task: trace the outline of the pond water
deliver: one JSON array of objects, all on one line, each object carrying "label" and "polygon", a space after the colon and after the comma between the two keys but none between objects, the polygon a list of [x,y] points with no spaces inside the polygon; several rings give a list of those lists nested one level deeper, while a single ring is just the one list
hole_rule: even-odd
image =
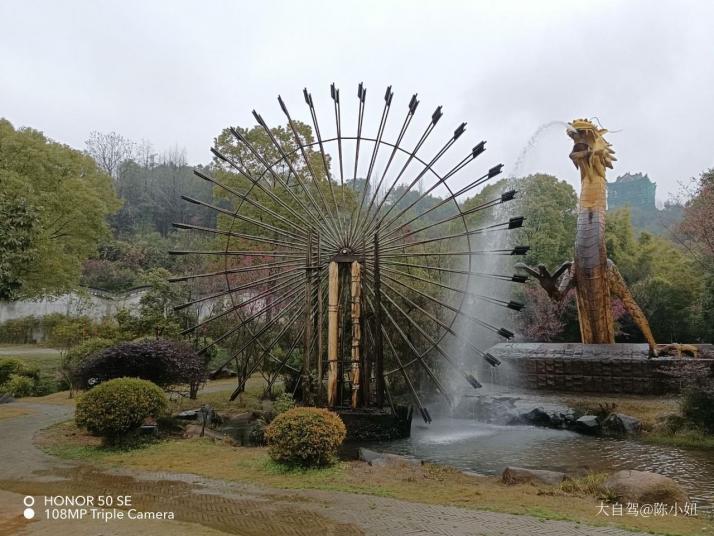
[{"label": "pond water", "polygon": [[590,471],[614,471],[622,469],[647,470],[670,476],[683,486],[700,509],[711,511],[714,504],[714,452],[653,445],[633,441],[584,436],[573,432],[528,426],[516,426],[489,424],[462,418],[451,418],[441,416],[429,425],[413,421],[411,438],[389,442],[372,443],[363,445],[374,450],[413,456],[428,461],[446,464],[483,474],[499,474],[508,465],[537,469],[545,469],[576,473]]}]

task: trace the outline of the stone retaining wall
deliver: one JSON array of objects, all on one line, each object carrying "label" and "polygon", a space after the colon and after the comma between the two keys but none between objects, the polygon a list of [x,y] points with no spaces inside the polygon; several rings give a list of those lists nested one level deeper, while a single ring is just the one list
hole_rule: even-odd
[{"label": "stone retaining wall", "polygon": [[488,350],[503,363],[493,375],[493,381],[499,384],[534,390],[622,394],[654,394],[677,393],[684,383],[679,373],[686,367],[714,367],[714,351],[711,345],[700,345],[704,357],[699,359],[666,357],[649,359],[646,344],[587,345],[572,343],[501,343]]}]

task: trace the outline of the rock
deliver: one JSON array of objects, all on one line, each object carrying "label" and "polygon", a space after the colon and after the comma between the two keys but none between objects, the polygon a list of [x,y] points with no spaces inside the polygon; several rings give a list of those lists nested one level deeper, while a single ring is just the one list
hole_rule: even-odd
[{"label": "rock", "polygon": [[535,408],[527,413],[521,415],[522,419],[526,422],[538,426],[551,426],[551,419],[550,415],[541,408]]},{"label": "rock", "polygon": [[564,414],[561,414],[562,418],[563,418],[565,427],[571,427],[575,426],[575,423],[579,417],[573,410],[571,410]]},{"label": "rock", "polygon": [[359,448],[359,459],[366,462],[370,465],[375,466],[398,465],[407,465],[418,466],[422,465],[422,461],[418,459],[387,453],[382,453],[363,448]]},{"label": "rock", "polygon": [[12,403],[15,400],[12,395],[8,394],[0,394],[0,404]]},{"label": "rock", "polygon": [[520,414],[519,416],[511,420],[508,424],[528,424],[536,426],[546,427],[559,429],[562,428],[568,424],[567,415],[559,412],[554,412],[548,413],[543,408],[539,407],[533,409],[529,412]]},{"label": "rock", "polygon": [[228,368],[220,368],[209,372],[208,376],[210,380],[226,379],[227,378],[236,377],[237,375],[236,371],[232,370]]},{"label": "rock", "polygon": [[533,482],[556,486],[568,478],[566,474],[562,472],[551,471],[547,470],[539,470],[516,467],[506,467],[503,472],[502,477],[502,481],[506,484],[511,485],[528,483]]},{"label": "rock", "polygon": [[180,412],[176,414],[176,418],[188,420],[194,420],[198,418],[199,409],[194,409],[196,410],[187,410]]},{"label": "rock", "polygon": [[550,427],[556,428],[560,428],[564,425],[565,421],[563,414],[556,414],[554,413],[550,415]]},{"label": "rock", "polygon": [[358,454],[359,460],[366,461],[364,462],[370,463],[375,460],[381,457],[383,454],[372,450],[360,447],[358,450]]},{"label": "rock", "polygon": [[669,505],[683,505],[689,501],[687,494],[673,479],[653,472],[629,470],[621,470],[611,475],[602,486],[621,504],[633,503],[646,504],[663,503]]},{"label": "rock", "polygon": [[592,435],[596,435],[600,433],[600,424],[597,417],[593,415],[585,415],[576,420],[575,425],[575,431],[583,434]]},{"label": "rock", "polygon": [[641,429],[641,424],[639,420],[633,417],[627,415],[615,413],[611,413],[601,424],[602,434],[613,437],[622,437],[630,435],[636,435],[640,433]]},{"label": "rock", "polygon": [[[203,427],[201,424],[190,424],[185,427],[183,438],[188,438],[201,437],[201,434]],[[206,427],[203,431],[203,437],[205,437],[222,440],[225,438],[224,434],[215,431]]]}]

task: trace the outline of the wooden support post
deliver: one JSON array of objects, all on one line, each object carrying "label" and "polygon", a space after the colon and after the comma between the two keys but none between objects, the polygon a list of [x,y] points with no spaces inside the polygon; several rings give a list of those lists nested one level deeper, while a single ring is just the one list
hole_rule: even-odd
[{"label": "wooden support post", "polygon": [[338,316],[339,294],[339,265],[334,261],[329,263],[328,280],[328,347],[327,351],[328,365],[327,398],[329,408],[335,406],[337,395],[338,350]]},{"label": "wooden support post", "polygon": [[[361,405],[367,408],[371,403],[371,383],[370,379],[371,370],[369,357],[370,353],[366,347],[366,324],[367,318],[362,314],[360,318],[361,332],[365,337],[360,337],[360,367]],[[361,309],[362,313],[366,312],[365,295],[361,292]],[[366,252],[366,243],[363,239],[362,247],[362,251]],[[365,259],[363,255],[362,261],[364,265]]]},{"label": "wooden support post", "polygon": [[351,265],[351,322],[352,330],[351,353],[351,378],[352,388],[351,405],[353,409],[358,407],[360,395],[360,353],[361,331],[361,264],[357,261],[353,261]]},{"label": "wooden support post", "polygon": [[375,400],[377,407],[381,408],[384,404],[384,392],[385,388],[384,383],[383,354],[382,323],[381,291],[380,276],[380,267],[378,230],[374,236],[374,299],[375,338],[374,345],[375,357],[374,355],[375,363],[374,371],[375,375],[376,393]]}]

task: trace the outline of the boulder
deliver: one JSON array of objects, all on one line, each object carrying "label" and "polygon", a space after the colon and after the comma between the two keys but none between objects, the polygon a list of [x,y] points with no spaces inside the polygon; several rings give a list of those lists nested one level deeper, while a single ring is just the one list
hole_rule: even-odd
[{"label": "boulder", "polygon": [[366,462],[372,466],[399,465],[407,465],[418,466],[422,465],[422,461],[418,459],[387,453],[382,453],[363,448],[359,448],[359,459]]},{"label": "boulder", "polygon": [[12,395],[8,394],[4,394],[0,393],[0,404],[11,403],[15,400]]},{"label": "boulder", "polygon": [[575,431],[583,434],[592,435],[596,435],[600,433],[600,425],[599,421],[597,417],[593,415],[586,415],[579,418],[575,421]]},{"label": "boulder", "polygon": [[542,408],[534,408],[529,412],[521,415],[522,419],[526,422],[538,426],[551,426],[551,416]]},{"label": "boulder", "polygon": [[565,423],[565,419],[563,414],[558,414],[554,413],[550,415],[550,422],[549,426],[553,428],[559,428],[563,427]]},{"label": "boulder", "polygon": [[611,413],[601,424],[602,434],[613,437],[621,437],[635,435],[639,434],[641,430],[641,424],[639,420],[633,417],[627,415],[615,413]]},{"label": "boulder", "polygon": [[683,505],[689,501],[687,494],[673,479],[653,472],[629,470],[622,470],[610,475],[603,485],[617,502],[622,504],[633,503],[646,504],[663,503],[671,506],[675,504]]},{"label": "boulder", "polygon": [[566,473],[554,471],[529,469],[517,467],[506,467],[502,474],[502,480],[505,484],[510,485],[529,483],[538,483],[556,486],[568,478]]}]

